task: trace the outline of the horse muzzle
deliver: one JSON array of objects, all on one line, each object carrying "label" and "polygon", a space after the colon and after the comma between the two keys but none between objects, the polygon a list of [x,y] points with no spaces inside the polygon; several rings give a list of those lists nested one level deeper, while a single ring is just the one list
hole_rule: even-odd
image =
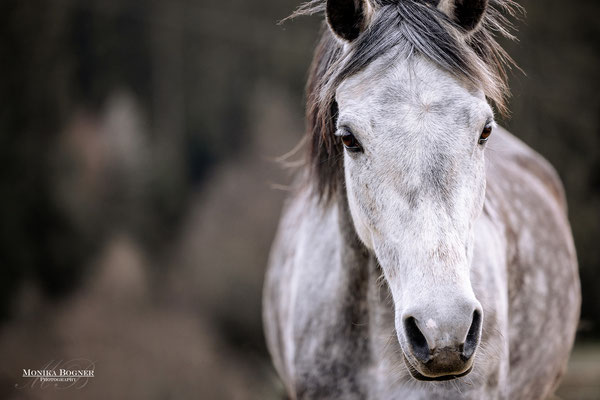
[{"label": "horse muzzle", "polygon": [[480,341],[482,326],[482,316],[481,307],[478,303],[471,308],[470,318],[468,320],[461,318],[450,318],[445,324],[443,318],[422,320],[417,318],[414,313],[405,314],[403,318],[403,333],[405,337],[403,349],[405,362],[412,376],[416,379],[424,381],[440,381],[458,378],[466,375],[472,370],[474,355]]}]

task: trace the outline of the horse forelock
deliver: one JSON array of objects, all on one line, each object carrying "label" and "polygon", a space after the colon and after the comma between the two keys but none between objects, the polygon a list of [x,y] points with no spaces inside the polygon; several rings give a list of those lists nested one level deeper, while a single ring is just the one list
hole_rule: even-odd
[{"label": "horse forelock", "polygon": [[[306,175],[319,198],[327,202],[337,191],[342,181],[341,166],[343,154],[339,139],[334,135],[336,128],[337,107],[334,93],[343,80],[367,67],[371,63],[397,45],[404,44],[407,54],[420,54],[461,80],[482,88],[487,98],[494,103],[501,114],[506,114],[506,100],[509,94],[507,84],[506,70],[514,65],[513,61],[495,40],[495,33],[512,39],[512,25],[502,13],[513,15],[521,8],[511,0],[490,0],[483,22],[475,32],[466,34],[442,13],[435,8],[434,2],[421,0],[370,0],[377,8],[370,25],[353,43],[345,44],[336,39],[324,22],[320,41],[315,51],[307,84],[306,109],[308,144],[306,164],[311,173]],[[304,4],[291,16],[308,15],[325,11],[325,1],[316,0]]]}]

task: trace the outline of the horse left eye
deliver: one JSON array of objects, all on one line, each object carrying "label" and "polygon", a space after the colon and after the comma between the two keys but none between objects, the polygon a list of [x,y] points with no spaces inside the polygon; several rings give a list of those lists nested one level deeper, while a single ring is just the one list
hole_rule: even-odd
[{"label": "horse left eye", "polygon": [[491,123],[487,123],[484,128],[479,138],[478,144],[485,144],[487,141],[492,132],[493,128],[493,124]]}]

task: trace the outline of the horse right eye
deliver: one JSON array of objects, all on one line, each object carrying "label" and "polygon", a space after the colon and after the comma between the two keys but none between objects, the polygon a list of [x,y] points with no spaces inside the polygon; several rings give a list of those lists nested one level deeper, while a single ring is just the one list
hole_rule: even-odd
[{"label": "horse right eye", "polygon": [[342,142],[345,148],[350,152],[363,152],[363,149],[361,145],[352,133],[346,130],[345,129],[341,135],[340,134]]}]

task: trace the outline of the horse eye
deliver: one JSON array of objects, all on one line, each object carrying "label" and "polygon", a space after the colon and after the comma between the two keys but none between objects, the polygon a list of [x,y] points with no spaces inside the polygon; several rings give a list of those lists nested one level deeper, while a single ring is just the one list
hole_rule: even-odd
[{"label": "horse eye", "polygon": [[358,141],[352,133],[346,130],[344,130],[340,136],[343,144],[346,149],[351,152],[362,152],[363,148],[362,147]]},{"label": "horse eye", "polygon": [[493,124],[489,121],[485,126],[479,138],[478,144],[485,144],[487,141],[492,132],[493,128]]}]

